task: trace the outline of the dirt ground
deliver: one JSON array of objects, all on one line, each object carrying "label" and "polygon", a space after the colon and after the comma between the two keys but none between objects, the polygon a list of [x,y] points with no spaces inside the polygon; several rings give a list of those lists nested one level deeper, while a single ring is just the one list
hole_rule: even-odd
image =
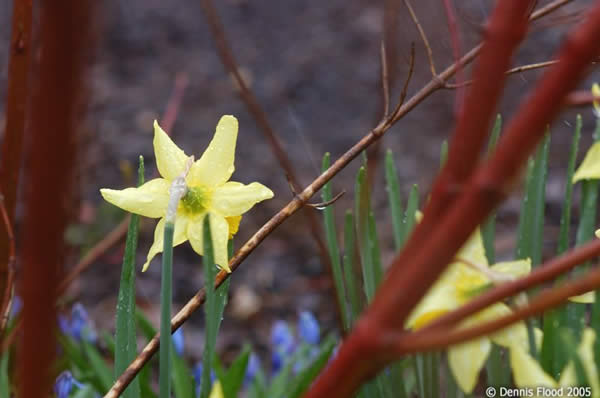
[{"label": "dirt ground", "polygon": [[[152,146],[152,121],[162,115],[177,76],[186,75],[189,81],[172,132],[173,139],[190,154],[201,155],[221,114],[234,114],[240,122],[234,180],[248,183],[257,180],[274,190],[275,198],[259,205],[245,217],[235,241],[238,246],[292,197],[283,172],[217,56],[199,1],[107,0],[97,7],[97,47],[90,69],[90,105],[86,126],[81,132],[80,192],[82,207],[80,219],[75,221],[69,238],[76,244],[73,259],[115,225],[120,216],[103,204],[98,189],[104,187],[121,188],[132,184],[131,173],[140,154],[145,155],[148,177],[155,169]],[[379,46],[382,35],[383,1],[304,0],[269,1],[225,0],[216,5],[242,71],[278,134],[304,185],[318,175],[322,153],[330,151],[334,160],[370,130],[381,113]],[[337,329],[332,288],[302,215],[296,215],[287,221],[249,257],[233,277],[231,301],[227,309],[219,342],[222,352],[237,348],[246,339],[265,349],[270,326],[276,318],[294,320],[300,310],[312,310],[327,331]],[[384,135],[382,148],[392,148],[405,194],[413,183],[420,183],[423,199],[438,168],[440,144],[452,132],[455,91],[445,90],[435,93]],[[69,295],[87,305],[100,328],[112,328],[120,270],[121,246],[105,255],[75,283]],[[566,31],[577,19],[572,16],[590,1],[578,0],[535,26],[513,64],[518,65],[550,59]],[[548,183],[548,246],[551,250],[560,211],[566,155],[575,112],[565,112],[552,128],[551,162]],[[410,44],[416,43],[416,69],[408,91],[412,95],[431,78],[424,47],[405,9],[401,5],[397,35],[398,69],[390,72],[401,82],[407,74]],[[439,0],[413,2],[432,46],[438,71],[452,62],[452,52],[444,11]],[[180,306],[203,285],[199,258],[186,243],[175,251],[175,308]],[[481,26],[492,2],[485,0],[456,1],[463,49],[470,49],[480,38]],[[385,264],[393,256],[390,222],[381,169],[376,174],[374,203]],[[147,273],[138,273],[138,302],[153,314],[158,307],[159,267],[156,259]],[[509,117],[524,92],[533,85],[540,72],[534,71],[511,77],[500,111]],[[519,201],[516,196],[502,208],[499,220],[501,254],[509,256]],[[335,206],[340,226],[344,210],[352,207],[353,180],[361,160],[356,160],[334,179],[334,191],[347,190],[347,194]],[[10,31],[10,3],[0,2],[0,91],[5,92],[8,36]],[[202,344],[202,316],[199,312],[185,328],[188,353],[198,358]],[[154,221],[144,221],[137,259],[141,267],[152,239]],[[590,109],[584,109],[583,149],[589,145],[594,121]]]}]

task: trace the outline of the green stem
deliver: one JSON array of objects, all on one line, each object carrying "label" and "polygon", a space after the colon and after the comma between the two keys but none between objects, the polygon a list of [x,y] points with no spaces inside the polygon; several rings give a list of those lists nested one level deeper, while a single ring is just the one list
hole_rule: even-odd
[{"label": "green stem", "polygon": [[170,367],[171,331],[171,325],[170,321],[171,317],[172,289],[172,265],[173,245],[174,223],[170,222],[166,222],[164,232],[164,243],[162,260],[161,293],[161,309],[160,332],[159,376],[159,398],[170,398],[171,392]]}]

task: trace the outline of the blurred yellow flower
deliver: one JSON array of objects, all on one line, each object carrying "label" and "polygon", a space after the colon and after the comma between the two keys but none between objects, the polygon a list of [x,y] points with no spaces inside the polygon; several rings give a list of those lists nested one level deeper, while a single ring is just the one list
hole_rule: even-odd
[{"label": "blurred yellow flower", "polygon": [[220,381],[216,381],[213,385],[213,386],[210,393],[209,398],[224,398],[224,394],[223,389],[221,385]]},{"label": "blurred yellow flower", "polygon": [[[230,273],[227,250],[228,239],[237,232],[242,214],[248,211],[257,203],[273,197],[273,192],[262,184],[255,182],[247,185],[229,180],[234,170],[234,159],[238,128],[238,121],[234,116],[225,115],[219,120],[214,137],[200,159],[193,163],[185,179],[186,191],[177,208],[177,220],[174,233],[174,247],[188,240],[193,248],[199,255],[203,254],[202,227],[204,218],[209,215],[216,265]],[[154,233],[154,242],[149,251],[143,270],[144,272],[155,255],[162,252],[166,210],[169,200],[169,189],[173,180],[182,174],[190,158],[170,138],[155,121],[154,126],[155,133],[153,142],[158,171],[162,177],[150,180],[138,188],[128,188],[123,190],[101,189],[100,191],[105,200],[127,211],[151,218],[160,218]]]},{"label": "blurred yellow flower", "polygon": [[[531,269],[530,259],[498,263],[489,268],[480,232],[478,229],[456,256],[456,261],[450,265],[428,292],[408,318],[406,326],[415,329],[420,328],[446,313],[458,308],[475,297],[494,283],[518,278],[529,273]],[[471,393],[475,387],[479,374],[487,359],[492,347],[492,342],[505,347],[516,345],[529,349],[527,330],[522,321],[498,332],[462,343],[448,348],[448,360],[450,368],[460,388],[467,393]],[[510,314],[510,308],[501,302],[490,306],[465,320],[459,327],[466,327],[489,321]]]}]

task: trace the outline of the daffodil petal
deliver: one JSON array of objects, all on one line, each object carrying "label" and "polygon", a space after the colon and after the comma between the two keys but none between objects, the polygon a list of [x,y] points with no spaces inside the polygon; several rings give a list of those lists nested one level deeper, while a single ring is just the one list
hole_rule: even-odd
[{"label": "daffodil petal", "polygon": [[595,232],[595,236],[598,238],[600,238],[600,229],[597,229]]},{"label": "daffodil petal", "polygon": [[542,386],[553,388],[557,386],[556,381],[543,370],[538,362],[529,355],[522,347],[515,345],[510,350],[510,361],[513,372],[514,383],[517,387],[528,388],[534,388]]},{"label": "daffodil petal", "polygon": [[213,386],[210,393],[209,398],[224,398],[224,392],[221,385],[220,381],[217,380],[213,385]]},{"label": "daffodil petal", "polygon": [[424,297],[415,308],[406,321],[406,327],[415,329],[419,329],[441,315],[459,307],[462,303],[457,293],[455,286],[461,275],[461,263],[452,263],[444,272],[441,277],[437,280]]},{"label": "daffodil petal", "polygon": [[488,357],[491,349],[491,343],[487,337],[482,337],[477,339],[453,346],[448,349],[448,362],[455,379],[462,390],[467,393],[471,393],[477,382],[478,376]]},{"label": "daffodil petal", "polygon": [[242,216],[234,216],[230,217],[226,217],[227,223],[228,221],[229,231],[229,239],[232,239],[234,235],[238,232],[240,223],[242,218]]},{"label": "daffodil petal", "polygon": [[[164,247],[164,237],[165,219],[161,218],[156,226],[154,234],[154,241],[148,252],[147,259],[142,268],[142,272],[146,271],[151,261],[157,254],[162,252]],[[183,215],[178,215],[175,224],[173,243],[173,247],[179,245],[187,240],[187,230],[189,219]]]},{"label": "daffodil petal", "polygon": [[485,254],[485,250],[481,233],[478,227],[466,243],[465,243],[456,256],[459,259],[463,259],[468,261],[477,265],[485,266],[489,265]]},{"label": "daffodil petal", "polygon": [[[593,396],[597,396],[600,395],[600,382],[598,378],[598,370],[594,358],[594,343],[596,336],[594,330],[590,328],[586,328],[582,334],[582,339],[577,351],[578,354],[586,374],[587,380],[593,391]],[[571,361],[565,368],[562,373],[560,381],[560,385],[565,386],[573,386],[577,385],[576,375],[573,363]]]},{"label": "daffodil petal", "polygon": [[152,218],[164,217],[169,199],[169,188],[170,184],[166,179],[158,178],[149,181],[137,188],[127,188],[123,190],[101,189],[100,192],[105,200],[129,212]]},{"label": "daffodil petal", "polygon": [[502,262],[494,264],[490,267],[493,271],[512,276],[516,279],[525,276],[529,274],[531,270],[531,261],[528,257],[527,259],[507,262]]},{"label": "daffodil petal", "polygon": [[587,304],[596,302],[595,301],[595,293],[596,292],[593,291],[585,293],[584,294],[572,297],[569,298],[569,301],[578,303],[582,303]]},{"label": "daffodil petal", "polygon": [[586,155],[582,163],[579,167],[575,173],[573,177],[573,183],[581,180],[590,179],[596,179],[600,178],[600,142],[596,142],[591,146]]},{"label": "daffodil petal", "polygon": [[191,186],[198,186],[215,187],[224,184],[230,178],[234,171],[234,160],[238,128],[238,121],[234,116],[226,115],[220,118],[216,131],[212,140],[200,159],[193,164],[188,175],[187,180]]},{"label": "daffodil petal", "polygon": [[188,157],[171,139],[158,124],[156,120],[154,123],[154,129],[155,133],[153,142],[157,166],[158,170],[162,177],[170,181],[174,179],[184,171]]},{"label": "daffodil petal", "polygon": [[220,268],[231,273],[228,263],[228,251],[229,225],[227,221],[224,217],[214,213],[206,213],[203,215],[195,218],[188,226],[187,234],[193,249],[199,254],[203,256],[203,225],[205,214],[211,214],[209,219],[213,243],[213,247],[215,262]]},{"label": "daffodil petal", "polygon": [[[529,350],[529,341],[527,329],[523,322],[517,322],[488,336],[494,343],[507,348],[517,345],[525,350]],[[512,312],[508,306],[502,303],[497,303],[479,312],[473,316],[469,318],[471,325],[481,323],[485,323],[511,314]],[[541,346],[542,333],[537,327],[534,331],[537,346]]]},{"label": "daffodil petal", "polygon": [[246,212],[256,204],[262,201],[273,197],[273,192],[268,188],[257,182],[246,185],[238,182],[228,182],[223,185],[215,189],[212,196],[211,208],[226,217],[238,216]]}]

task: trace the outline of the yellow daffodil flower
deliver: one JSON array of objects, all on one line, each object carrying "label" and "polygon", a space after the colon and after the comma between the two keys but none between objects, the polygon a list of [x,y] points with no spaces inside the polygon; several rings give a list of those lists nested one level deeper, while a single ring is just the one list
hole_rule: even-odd
[{"label": "yellow daffodil flower", "polygon": [[[273,197],[273,192],[262,184],[255,182],[247,185],[229,180],[234,170],[234,159],[238,128],[238,121],[234,116],[225,115],[219,120],[214,137],[200,159],[192,164],[185,178],[186,192],[177,206],[174,236],[174,247],[188,240],[193,248],[199,255],[203,254],[202,227],[204,218],[209,215],[216,265],[230,273],[227,250],[228,239],[237,232],[242,214],[248,211],[257,203]],[[183,173],[190,158],[170,138],[155,121],[153,142],[158,171],[162,177],[150,180],[138,188],[128,188],[123,190],[101,189],[101,193],[105,200],[127,211],[148,217],[160,219],[155,229],[154,240],[143,266],[144,272],[155,255],[162,252],[166,210],[169,200],[169,189],[173,180]]]},{"label": "yellow daffodil flower", "polygon": [[[510,360],[513,371],[515,386],[522,388],[533,388],[534,395],[537,391],[537,387],[543,387],[554,388],[563,387],[564,396],[568,396],[566,388],[577,385],[577,380],[574,365],[571,360],[561,373],[560,381],[557,381],[543,370],[540,364],[525,350],[519,346],[512,346],[510,349]],[[583,331],[582,340],[577,351],[585,372],[587,381],[592,390],[592,397],[600,398],[600,382],[598,378],[599,373],[594,358],[594,349],[595,333],[591,328],[587,328]]]},{"label": "yellow daffodil flower", "polygon": [[[518,278],[529,273],[531,268],[530,259],[498,263],[489,268],[480,232],[478,229],[456,256],[456,262],[452,263],[432,287],[408,318],[406,326],[415,329],[422,327],[444,314],[460,307],[494,283]],[[492,342],[505,347],[517,345],[529,348],[526,326],[521,322],[488,336],[484,336],[461,344],[449,347],[448,352],[448,362],[458,384],[464,392],[471,393],[476,384],[480,372],[492,348]],[[459,327],[471,326],[505,316],[511,312],[510,308],[502,303],[497,303],[464,320]]]}]

